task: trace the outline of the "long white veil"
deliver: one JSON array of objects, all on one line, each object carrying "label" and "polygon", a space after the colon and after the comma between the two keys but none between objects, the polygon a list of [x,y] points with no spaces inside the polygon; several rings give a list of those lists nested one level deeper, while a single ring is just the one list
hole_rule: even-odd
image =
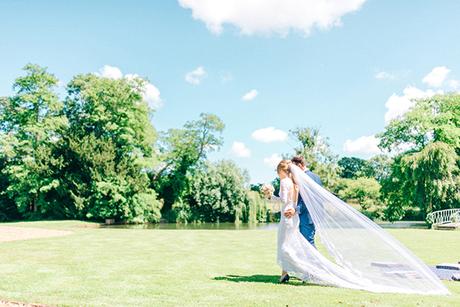
[{"label": "long white veil", "polygon": [[345,285],[348,281],[361,281],[359,288],[376,292],[391,292],[429,294],[449,294],[448,290],[431,270],[419,259],[393,237],[375,223],[319,185],[299,168],[291,163],[291,171],[295,182],[299,188],[300,195],[304,201],[314,223],[321,242],[329,253],[329,259],[333,259],[330,264],[335,267],[340,267],[341,275],[334,277],[343,279]]}]

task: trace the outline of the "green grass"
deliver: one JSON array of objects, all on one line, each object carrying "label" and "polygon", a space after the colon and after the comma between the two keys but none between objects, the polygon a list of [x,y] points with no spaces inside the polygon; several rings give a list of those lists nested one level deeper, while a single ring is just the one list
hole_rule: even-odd
[{"label": "green grass", "polygon": [[[71,229],[75,234],[62,237],[0,243],[0,299],[66,306],[284,306],[333,306],[337,305],[354,306],[458,306],[460,299],[460,282],[445,282],[453,295],[444,297],[369,293],[362,291],[307,285],[297,282],[287,285],[277,285],[279,270],[275,262],[276,231],[272,230],[172,230],[108,229],[92,228],[90,223],[71,222],[35,222],[6,224],[11,226]],[[460,261],[460,231],[415,230],[390,230],[393,234],[429,264]]]}]

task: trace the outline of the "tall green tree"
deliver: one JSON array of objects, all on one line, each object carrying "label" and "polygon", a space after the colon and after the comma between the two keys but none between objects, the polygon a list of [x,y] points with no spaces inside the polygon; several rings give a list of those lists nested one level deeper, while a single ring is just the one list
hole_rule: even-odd
[{"label": "tall green tree", "polygon": [[16,79],[13,87],[15,91],[13,96],[0,98],[0,155],[4,165],[2,172],[8,182],[8,186],[2,193],[16,204],[18,211],[27,217],[41,217],[45,216],[64,217],[66,209],[64,204],[60,204],[62,191],[60,187],[61,183],[59,175],[64,162],[57,149],[63,131],[67,125],[67,119],[62,113],[63,105],[54,90],[58,83],[58,79],[51,74],[45,68],[30,64],[24,67],[25,75]]},{"label": "tall green tree", "polygon": [[[443,142],[452,146],[457,150],[460,146],[460,94],[452,93],[453,94],[439,95],[425,99],[415,101],[415,105],[404,116],[394,120],[389,123],[384,132],[379,135],[381,141],[379,147],[385,150],[396,152],[404,151],[402,148],[413,151],[421,151],[427,144],[435,142]],[[409,144],[410,146],[403,146]]]},{"label": "tall green tree", "polygon": [[421,217],[434,210],[460,206],[459,198],[460,136],[460,94],[448,94],[446,95],[438,95],[427,99],[417,100],[411,110],[402,117],[392,121],[380,135],[381,141],[380,148],[397,153],[391,168],[391,175],[382,182],[382,192],[388,204],[386,214],[388,218],[394,220],[402,218],[411,206],[421,211]]},{"label": "tall green tree", "polygon": [[331,150],[327,138],[321,136],[318,129],[310,128],[298,128],[290,131],[291,136],[297,141],[298,145],[294,150],[296,155],[301,155],[306,159],[307,167],[319,175],[324,185],[329,188],[333,188],[337,183],[339,173],[338,158]]},{"label": "tall green tree", "polygon": [[173,204],[177,202],[183,194],[188,184],[188,180],[196,169],[199,168],[206,159],[208,153],[212,152],[219,149],[223,142],[221,135],[224,128],[224,124],[216,115],[203,113],[198,120],[190,121],[185,124],[183,128],[179,129],[171,129],[161,135],[159,142],[159,149],[161,162],[154,175],[152,181],[154,187],[164,201],[163,212],[166,216],[171,209]]},{"label": "tall green tree", "polygon": [[143,80],[122,78],[118,80],[104,78],[91,74],[76,76],[67,86],[68,94],[65,105],[64,112],[70,123],[65,135],[63,154],[67,163],[64,176],[67,189],[73,202],[85,218],[100,220],[111,218],[127,222],[155,222],[159,220],[162,203],[157,198],[156,192],[151,188],[148,173],[152,171],[157,161],[154,149],[156,133],[150,121],[150,111],[147,104],[142,98]]}]

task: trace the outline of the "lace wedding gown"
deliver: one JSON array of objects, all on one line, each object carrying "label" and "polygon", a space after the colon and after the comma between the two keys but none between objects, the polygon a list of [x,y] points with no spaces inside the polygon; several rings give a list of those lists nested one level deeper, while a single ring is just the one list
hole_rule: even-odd
[{"label": "lace wedding gown", "polygon": [[[317,284],[379,292],[431,294],[449,294],[448,290],[427,266],[408,250],[376,224],[320,186],[297,167],[292,164],[291,171],[300,193],[308,209],[316,228],[317,233],[327,251],[329,258],[323,255],[305,239],[299,230],[299,218],[296,213],[292,218],[286,218],[282,213],[278,230],[278,239],[277,260],[282,269],[297,278]],[[280,199],[282,203],[281,213],[289,208],[295,208],[295,197],[294,184],[290,178],[286,178],[280,181]]]}]

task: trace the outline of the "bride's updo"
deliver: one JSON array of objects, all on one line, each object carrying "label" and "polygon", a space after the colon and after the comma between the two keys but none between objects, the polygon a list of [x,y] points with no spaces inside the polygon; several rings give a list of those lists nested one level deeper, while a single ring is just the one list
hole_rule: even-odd
[{"label": "bride's updo", "polygon": [[285,172],[289,177],[290,175],[290,166],[292,162],[289,160],[281,160],[277,167],[277,172],[280,173],[281,171]]}]

